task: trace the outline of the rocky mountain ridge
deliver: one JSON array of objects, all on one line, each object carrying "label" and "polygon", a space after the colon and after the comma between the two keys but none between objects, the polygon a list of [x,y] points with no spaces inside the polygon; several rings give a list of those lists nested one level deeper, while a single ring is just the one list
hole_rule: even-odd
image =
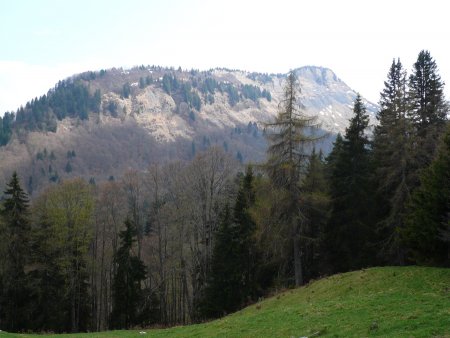
[{"label": "rocky mountain ridge", "polygon": [[[285,74],[265,74],[223,69],[216,69],[203,72],[140,66],[128,70],[114,69],[83,73],[66,80],[51,90],[47,96],[33,101],[17,112],[16,126],[8,144],[0,148],[0,182],[4,183],[14,169],[27,181],[27,190],[32,193],[49,183],[74,176],[83,176],[92,180],[103,180],[119,177],[128,168],[143,169],[152,163],[170,160],[189,160],[198,152],[214,145],[221,147],[241,162],[264,160],[265,153],[264,123],[272,120],[277,114],[283,91]],[[309,66],[296,69],[301,87],[301,100],[306,114],[317,115],[322,129],[333,135],[344,132],[352,113],[353,101],[357,94],[328,68]],[[377,106],[366,101],[366,105],[373,125]],[[332,136],[321,146],[327,151],[333,138]],[[71,102],[79,102],[71,108]]]}]

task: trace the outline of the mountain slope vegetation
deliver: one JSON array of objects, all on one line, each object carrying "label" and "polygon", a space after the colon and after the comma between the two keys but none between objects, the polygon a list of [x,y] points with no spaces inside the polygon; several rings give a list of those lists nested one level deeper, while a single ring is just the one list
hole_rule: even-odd
[{"label": "mountain slope vegetation", "polygon": [[[272,119],[278,112],[285,74],[264,74],[224,69],[217,69],[206,71],[176,69],[153,66],[141,66],[126,70],[120,68],[83,73],[61,81],[45,95],[30,101],[15,112],[6,112],[0,123],[0,184],[5,183],[15,169],[27,181],[26,191],[31,194],[54,182],[79,176],[99,182],[114,177],[120,177],[127,168],[142,170],[152,164],[175,160],[190,160],[199,152],[215,145],[221,147],[241,162],[261,161],[265,158],[266,142],[264,135],[264,124]],[[356,93],[352,90],[329,69],[309,66],[297,69],[302,89],[301,97],[306,113],[319,116],[321,127],[331,134],[320,147],[328,153],[335,133],[345,131]],[[368,108],[374,117],[375,106],[368,102]]]}]

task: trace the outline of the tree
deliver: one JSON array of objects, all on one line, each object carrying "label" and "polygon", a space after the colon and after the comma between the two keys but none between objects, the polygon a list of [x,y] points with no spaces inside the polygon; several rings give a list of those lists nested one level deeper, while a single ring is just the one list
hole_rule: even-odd
[{"label": "tree", "polygon": [[[63,315],[63,330],[74,332],[87,329],[89,311],[88,304],[88,253],[92,239],[92,227],[93,199],[90,186],[81,179],[69,180],[50,188],[40,196],[36,203],[36,222],[39,227],[36,231],[40,233],[40,242],[38,247],[48,261],[37,260],[38,265],[42,271],[35,271],[43,276],[45,272],[57,272],[54,280],[63,281],[61,285],[56,285],[57,289],[56,295],[61,296],[60,301],[63,306],[57,310],[62,311],[56,315]],[[48,279],[42,278],[38,285],[45,287]]]},{"label": "tree", "polygon": [[359,94],[355,100],[353,111],[354,115],[346,132],[344,140],[337,140],[328,162],[330,172],[329,176],[330,182],[331,213],[326,232],[326,246],[328,251],[329,263],[333,271],[346,271],[368,265],[371,257],[368,244],[371,237],[371,202],[369,178],[370,169],[369,164],[369,141],[365,132],[368,125],[368,116]]},{"label": "tree", "polygon": [[321,275],[324,269],[323,267],[325,258],[323,247],[324,234],[329,214],[329,205],[328,186],[325,175],[325,165],[322,158],[322,153],[317,154],[313,148],[306,172],[301,184],[301,194],[300,198],[304,217],[304,222],[303,231],[301,235],[304,243],[304,248],[303,253],[306,279],[314,278]]},{"label": "tree", "polygon": [[240,187],[236,197],[233,214],[227,205],[224,210],[221,223],[215,237],[215,244],[211,261],[211,271],[207,279],[207,285],[204,298],[200,305],[202,314],[207,317],[217,317],[235,311],[245,305],[248,301],[256,299],[259,294],[259,287],[257,277],[257,266],[258,254],[254,239],[255,225],[249,209],[255,204],[255,192],[253,186],[253,171],[250,165],[241,180]]},{"label": "tree", "polygon": [[131,85],[127,82],[123,85],[122,90],[122,97],[125,98],[129,98],[129,97],[131,93]]},{"label": "tree", "polygon": [[238,229],[232,220],[232,215],[229,206],[226,206],[223,213],[221,222],[215,237],[215,245],[211,261],[211,271],[207,277],[208,283],[203,298],[199,304],[201,314],[207,318],[223,316],[227,313],[234,312],[239,308],[241,299],[240,293],[241,291],[241,282],[242,278],[239,267],[240,263],[239,258]]},{"label": "tree", "polygon": [[379,123],[375,128],[373,146],[374,171],[373,179],[376,191],[377,227],[378,237],[380,244],[380,252],[382,261],[397,264],[404,264],[404,253],[399,236],[400,230],[404,225],[404,218],[406,206],[410,198],[410,193],[412,189],[411,174],[413,166],[411,155],[411,123],[407,117],[408,105],[406,87],[406,74],[402,67],[400,60],[393,60],[385,83],[385,87],[381,93],[380,110],[377,116]]},{"label": "tree", "polygon": [[111,328],[129,328],[135,325],[139,324],[139,308],[143,302],[143,294],[141,286],[141,282],[146,279],[146,269],[144,264],[136,255],[133,251],[133,245],[135,241],[136,233],[136,229],[128,218],[125,222],[125,230],[120,232],[121,245],[115,255],[114,259],[116,266],[116,270],[113,283],[113,307],[111,315]]},{"label": "tree", "polygon": [[29,260],[30,251],[29,242],[29,237],[30,227],[28,206],[29,202],[26,194],[21,187],[17,173],[14,172],[4,192],[5,197],[0,210],[3,238],[6,244],[6,249],[0,282],[2,287],[0,302],[1,306],[0,313],[2,325],[6,330],[17,331],[26,328],[28,316],[27,304],[29,293],[25,268]]},{"label": "tree", "polygon": [[444,84],[439,76],[436,63],[431,56],[429,51],[423,50],[419,53],[417,60],[414,64],[412,73],[409,79],[409,93],[410,110],[409,115],[415,130],[416,137],[415,141],[416,147],[414,150],[416,165],[419,171],[429,165],[434,155],[436,147],[436,140],[444,129],[447,118],[448,108],[443,92]]},{"label": "tree", "polygon": [[254,205],[256,196],[253,185],[254,180],[252,167],[248,165],[245,175],[242,179],[235,203],[234,210],[234,222],[237,228],[238,261],[236,266],[238,267],[241,278],[239,306],[241,306],[250,300],[255,299],[258,295],[257,267],[258,259],[258,254],[254,239],[254,234],[256,226],[251,214],[250,209]]},{"label": "tree", "polygon": [[408,207],[407,222],[406,227],[402,233],[405,240],[410,250],[410,258],[418,264],[450,266],[450,244],[448,234],[450,227],[449,221],[450,209],[450,124],[449,124],[440,144],[435,158],[427,169],[424,170],[420,178],[420,187],[414,191],[411,201]]},{"label": "tree", "polygon": [[283,215],[283,223],[290,229],[290,233],[289,237],[292,238],[294,263],[294,279],[297,286],[303,284],[303,275],[301,257],[301,249],[300,237],[303,220],[303,216],[299,203],[300,190],[299,185],[300,175],[306,164],[309,156],[307,147],[314,143],[318,138],[311,135],[312,128],[317,127],[316,121],[316,117],[309,117],[302,113],[299,101],[299,88],[297,78],[293,70],[288,76],[279,112],[274,122],[267,124],[267,128],[272,130],[267,135],[269,143],[268,152],[268,161],[265,165],[266,170],[275,187],[280,188],[286,191],[288,195]]}]

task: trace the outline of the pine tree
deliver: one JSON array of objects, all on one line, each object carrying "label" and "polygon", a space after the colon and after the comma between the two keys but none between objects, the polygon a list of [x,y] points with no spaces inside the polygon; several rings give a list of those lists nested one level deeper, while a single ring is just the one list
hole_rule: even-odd
[{"label": "pine tree", "polygon": [[444,84],[439,76],[436,63],[431,56],[429,51],[422,50],[419,54],[416,62],[413,67],[413,72],[410,76],[409,81],[409,94],[410,110],[409,114],[415,130],[416,137],[415,141],[416,147],[414,151],[416,166],[420,170],[428,166],[433,158],[436,147],[436,141],[445,128],[445,123],[447,119],[448,108],[443,91]]},{"label": "pine tree", "polygon": [[269,157],[268,162],[264,165],[266,170],[275,187],[285,190],[289,196],[286,200],[283,223],[290,229],[290,237],[292,241],[294,264],[294,279],[297,286],[303,284],[303,275],[301,257],[301,243],[300,238],[302,221],[303,217],[299,203],[300,190],[299,188],[300,176],[306,165],[309,156],[308,147],[312,145],[318,138],[311,135],[313,129],[317,127],[316,121],[316,117],[308,117],[301,110],[301,105],[299,101],[299,88],[297,78],[293,70],[288,76],[279,112],[274,122],[267,124],[267,128],[272,130],[267,135],[269,143],[268,152]]},{"label": "pine tree", "polygon": [[368,243],[371,237],[370,218],[371,220],[371,209],[369,175],[370,170],[369,141],[365,133],[368,123],[368,116],[359,94],[354,103],[354,115],[346,131],[345,138],[341,143],[338,139],[334,146],[341,148],[333,150],[329,161],[330,181],[331,215],[327,226],[325,243],[328,253],[330,267],[335,271],[346,271],[370,264],[370,254],[368,250]]},{"label": "pine tree", "polygon": [[399,230],[403,228],[406,205],[410,198],[410,192],[412,188],[411,175],[412,168],[411,147],[411,127],[410,122],[406,115],[408,110],[408,105],[406,89],[406,74],[400,61],[394,59],[385,82],[385,87],[381,93],[380,108],[377,118],[380,123],[375,127],[373,146],[374,167],[373,182],[376,188],[376,199],[378,240],[380,244],[380,259],[391,264],[402,264],[404,260],[404,254],[399,237]]},{"label": "pine tree", "polygon": [[449,221],[450,209],[450,123],[437,151],[437,155],[430,165],[422,174],[420,180],[420,187],[414,191],[411,203],[409,204],[406,227],[403,232],[404,238],[410,250],[410,258],[415,262],[420,264],[450,266],[450,245],[449,236],[450,225]]},{"label": "pine tree", "polygon": [[146,271],[145,266],[141,260],[133,253],[133,244],[135,243],[136,231],[135,227],[129,219],[125,221],[126,228],[120,234],[121,244],[114,258],[115,264],[117,265],[113,283],[113,307],[111,315],[111,328],[129,328],[135,325],[139,324],[139,314],[140,306],[143,302],[143,294],[141,286],[141,282],[146,278]]},{"label": "pine tree", "polygon": [[29,260],[30,251],[29,244],[29,233],[30,229],[28,205],[29,204],[28,197],[21,187],[17,173],[15,171],[4,192],[5,197],[0,212],[1,220],[3,223],[3,239],[6,245],[5,259],[1,279],[2,291],[1,289],[0,310],[2,328],[13,331],[21,330],[26,328],[28,315],[27,304],[29,293],[25,268]]}]

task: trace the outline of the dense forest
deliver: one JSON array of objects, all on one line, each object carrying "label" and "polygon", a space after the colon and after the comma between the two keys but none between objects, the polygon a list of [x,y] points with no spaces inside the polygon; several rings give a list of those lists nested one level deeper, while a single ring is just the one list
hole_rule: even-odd
[{"label": "dense forest", "polygon": [[[353,114],[344,135],[338,135],[331,153],[326,157],[313,146],[323,136],[313,131],[317,128],[316,118],[304,115],[299,97],[299,87],[294,71],[287,77],[278,117],[266,126],[265,134],[269,144],[266,162],[244,167],[221,148],[212,147],[198,154],[189,162],[174,162],[152,166],[143,171],[129,170],[119,179],[97,184],[79,179],[66,180],[52,186],[31,201],[23,189],[18,175],[14,174],[5,188],[0,210],[0,229],[3,240],[0,245],[0,326],[7,331],[35,331],[74,332],[199,322],[235,311],[277,289],[301,285],[322,276],[378,265],[411,265],[450,266],[450,137],[449,110],[436,64],[428,51],[421,51],[409,77],[399,60],[393,60],[381,93],[378,124],[372,134],[368,129],[368,116],[360,95],[354,101]],[[76,100],[60,114],[71,115],[97,109],[99,93],[89,94],[75,84],[62,84],[54,90],[62,95],[75,91],[84,99]],[[176,79],[167,75],[162,84],[167,92],[187,96],[193,109],[197,109],[197,99],[190,88],[175,84]],[[251,87],[242,87],[239,94],[251,99],[263,97],[270,101],[270,94]],[[32,108],[41,105],[57,112],[58,95],[33,101]],[[12,115],[3,117],[0,142],[10,133]],[[206,79],[199,87],[205,97],[219,85]],[[142,79],[142,87],[153,80]],[[224,86],[221,90],[234,90]]]}]

